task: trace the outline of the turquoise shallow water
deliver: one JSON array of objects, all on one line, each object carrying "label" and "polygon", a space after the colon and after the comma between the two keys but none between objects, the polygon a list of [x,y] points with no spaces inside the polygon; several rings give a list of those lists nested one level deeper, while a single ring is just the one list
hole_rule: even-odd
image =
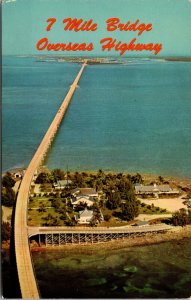
[{"label": "turquoise shallow water", "polygon": [[[155,245],[126,248],[115,250],[105,250],[101,249],[96,252],[86,251],[86,247],[73,250],[58,249],[41,252],[33,252],[32,255],[38,284],[42,298],[90,298],[138,298],[152,298],[156,299],[173,298],[188,298],[191,294],[191,239],[186,238],[179,241],[175,241],[167,242]],[[6,298],[14,298],[18,297],[16,286],[14,286],[15,280],[12,267],[9,265],[8,251],[2,251],[2,268],[3,296]]]},{"label": "turquoise shallow water", "polygon": [[107,251],[100,250],[95,254],[91,253],[87,254],[70,251],[63,251],[56,250],[39,253],[33,253],[33,258],[40,291],[43,298],[160,298],[188,298],[191,293],[191,255],[190,250],[191,244],[191,240],[186,239],[178,242],[169,242],[157,245],[138,247]]},{"label": "turquoise shallow water", "polygon": [[[86,68],[71,103],[48,157],[46,163],[51,168],[61,168],[73,170],[95,170],[99,169],[151,173],[191,178],[191,118],[191,63],[175,62],[154,62],[143,61],[120,65],[93,65]],[[61,102],[80,68],[79,64],[65,63],[38,63],[35,58],[21,58],[5,57],[3,63],[3,170],[26,166],[29,162]]]}]

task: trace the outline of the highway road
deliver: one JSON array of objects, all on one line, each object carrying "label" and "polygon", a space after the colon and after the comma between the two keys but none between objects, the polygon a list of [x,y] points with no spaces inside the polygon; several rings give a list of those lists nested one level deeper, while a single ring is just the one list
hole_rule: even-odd
[{"label": "highway road", "polygon": [[15,215],[15,220],[14,235],[15,243],[16,261],[19,280],[22,298],[27,299],[36,299],[40,298],[40,296],[36,280],[30,253],[27,223],[27,209],[31,183],[33,179],[35,172],[42,163],[58,129],[79,81],[82,74],[87,63],[84,63],[81,68],[79,72],[62,103],[57,112],[51,124],[42,140],[29,165],[22,180],[18,194],[17,199]]}]

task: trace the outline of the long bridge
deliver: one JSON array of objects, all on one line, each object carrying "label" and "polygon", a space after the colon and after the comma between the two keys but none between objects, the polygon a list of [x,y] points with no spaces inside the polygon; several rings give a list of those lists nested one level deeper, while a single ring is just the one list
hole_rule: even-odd
[{"label": "long bridge", "polygon": [[137,237],[144,236],[149,233],[162,233],[172,229],[174,227],[164,224],[155,224],[157,225],[137,226],[131,226],[109,227],[74,227],[63,226],[33,227],[28,227],[28,234],[29,238],[37,237],[39,245],[43,244],[47,247],[48,246],[61,246],[67,244],[79,244],[100,243],[115,240],[124,239],[132,237]]},{"label": "long bridge", "polygon": [[45,245],[48,246],[63,245],[69,243],[96,243],[123,238],[142,235],[152,232],[165,232],[173,227],[165,225],[156,226],[158,225],[143,227],[138,226],[133,228],[128,226],[116,227],[111,228],[103,227],[90,228],[86,227],[28,227],[27,222],[28,214],[27,216],[28,203],[31,185],[36,171],[43,161],[50,146],[54,138],[76,88],[82,74],[86,65],[86,61],[82,66],[79,72],[57,112],[51,124],[42,140],[29,165],[22,180],[19,190],[17,198],[15,214],[15,223],[14,232],[15,248],[17,268],[22,298],[27,299],[40,299],[40,294],[35,276],[30,250],[30,237],[39,236],[39,243],[41,238],[44,239]]},{"label": "long bridge", "polygon": [[15,214],[14,238],[15,244],[16,261],[19,281],[22,297],[26,299],[39,299],[40,295],[37,284],[34,271],[30,252],[28,235],[27,218],[27,214],[28,202],[31,184],[35,173],[37,169],[43,161],[50,146],[56,134],[60,124],[66,111],[86,65],[86,61],[82,66],[79,72],[57,112],[52,122],[43,138],[32,159],[26,171],[21,183],[17,198]]}]

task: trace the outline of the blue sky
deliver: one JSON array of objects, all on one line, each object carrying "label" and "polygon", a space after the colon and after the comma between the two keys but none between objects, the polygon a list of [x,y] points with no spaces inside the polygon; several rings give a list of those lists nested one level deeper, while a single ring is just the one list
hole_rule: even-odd
[{"label": "blue sky", "polygon": [[[187,56],[191,56],[191,0],[3,0],[2,8],[3,44],[3,54],[21,54],[19,55],[40,54],[65,55],[65,51],[54,52],[36,51],[36,43],[42,38],[46,36],[51,43],[85,42],[88,43],[93,42],[94,46],[94,50],[89,54],[98,55],[107,54],[101,51],[100,39],[107,37],[111,37],[128,44],[133,38],[137,38],[137,42],[144,43],[162,43],[163,48],[159,55],[163,56],[168,55]],[[116,17],[120,19],[123,24],[128,21],[135,22],[138,18],[141,22],[148,23],[153,23],[152,31],[145,32],[139,37],[136,32],[120,32],[119,30],[112,32],[106,31],[106,19]],[[97,31],[91,32],[79,32],[63,31],[62,20],[68,17],[75,18],[82,18],[85,20],[94,19],[92,20],[99,25]],[[55,17],[57,21],[49,32],[46,29],[47,24],[46,20],[51,17]],[[151,52],[141,52],[142,55],[150,56]],[[135,56],[137,52],[125,52],[129,55]],[[119,56],[119,53],[114,51],[109,54]],[[69,54],[77,54],[74,52],[66,53]],[[89,52],[83,52],[85,55]]]}]

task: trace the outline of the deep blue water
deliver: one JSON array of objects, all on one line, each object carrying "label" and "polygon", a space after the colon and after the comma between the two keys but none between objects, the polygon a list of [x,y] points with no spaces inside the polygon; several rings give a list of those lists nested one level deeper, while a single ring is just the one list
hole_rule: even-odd
[{"label": "deep blue water", "polygon": [[[72,101],[47,159],[46,164],[51,168],[64,168],[68,166],[69,170],[95,170],[99,169],[160,174],[191,178],[191,67],[191,63],[181,62],[155,62],[141,61],[122,65],[95,65],[87,66],[80,81],[79,86],[74,95]],[[3,155],[2,161],[3,170],[26,166],[32,157],[46,130],[81,66],[73,63],[43,62],[37,62],[37,58],[4,57],[3,62],[3,143],[2,147]]]}]

